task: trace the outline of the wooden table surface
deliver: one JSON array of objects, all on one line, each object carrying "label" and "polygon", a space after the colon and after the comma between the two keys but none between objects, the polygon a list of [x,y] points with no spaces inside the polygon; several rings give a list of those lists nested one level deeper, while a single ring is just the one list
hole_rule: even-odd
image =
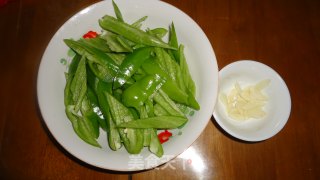
[{"label": "wooden table surface", "polygon": [[215,51],[220,69],[231,62],[242,59],[254,59],[271,66],[283,77],[290,91],[292,100],[292,108],[289,120],[280,133],[268,140],[256,143],[246,143],[233,139],[221,130],[212,118],[205,130],[201,135],[185,153],[184,159],[180,156],[174,160],[174,168],[168,167],[133,173],[125,173],[99,169],[86,164],[78,160],[65,151],[54,139],[47,130],[38,108],[36,92],[36,83],[38,67],[43,53],[50,39],[60,26],[75,13],[97,1],[95,0],[11,0],[4,6],[0,7],[0,111],[0,177],[11,179],[168,179],[174,178],[179,179],[320,179],[320,90],[319,86],[320,46],[320,1],[314,0],[279,0],[275,1],[263,0],[244,0],[240,1],[232,0],[164,0],[183,11],[195,20],[201,27],[208,37]]}]

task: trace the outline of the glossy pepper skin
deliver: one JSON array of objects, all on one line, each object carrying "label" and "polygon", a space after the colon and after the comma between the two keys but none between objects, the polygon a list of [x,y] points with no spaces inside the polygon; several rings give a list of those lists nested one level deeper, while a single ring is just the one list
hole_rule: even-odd
[{"label": "glossy pepper skin", "polygon": [[114,82],[114,86],[113,88],[115,89],[120,87],[127,82],[127,81],[140,67],[144,62],[145,61],[150,58],[152,50],[153,49],[149,47],[147,48],[141,48],[137,49],[132,53],[126,57],[120,67],[116,77],[115,78]]},{"label": "glossy pepper skin", "polygon": [[153,75],[148,75],[138,81],[126,89],[123,93],[122,100],[125,106],[134,107],[137,109],[144,104],[144,103],[148,98],[150,96],[157,90],[165,83],[165,82],[166,81],[157,74]]},{"label": "glossy pepper skin", "polygon": [[199,109],[199,106],[197,102],[194,98],[189,96],[178,87],[171,79],[167,73],[163,71],[157,63],[151,57],[151,59],[144,62],[141,67],[146,73],[150,75],[154,74],[158,74],[162,77],[165,78],[166,82],[163,85],[161,89],[172,99],[180,103],[190,106],[195,109]]},{"label": "glossy pepper skin", "polygon": [[95,114],[91,116],[91,117],[97,120],[99,124],[100,127],[104,130],[108,129],[105,127],[107,127],[105,118],[99,105],[98,98],[95,92],[89,87],[88,88],[87,97],[92,109],[92,112]]}]

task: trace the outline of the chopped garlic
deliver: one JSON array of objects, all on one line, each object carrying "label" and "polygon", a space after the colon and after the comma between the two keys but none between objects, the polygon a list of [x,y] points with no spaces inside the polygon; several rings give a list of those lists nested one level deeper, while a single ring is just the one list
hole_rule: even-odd
[{"label": "chopped garlic", "polygon": [[268,98],[265,94],[262,93],[262,90],[266,87],[267,87],[270,82],[270,80],[263,80],[257,83],[257,84],[246,87],[242,89],[238,83],[236,82],[233,89],[232,89],[228,95],[224,94],[225,93],[220,93],[219,98],[221,102],[225,105],[228,115],[232,118],[236,120],[246,120],[251,118],[255,118],[258,119],[263,117],[267,114],[266,113],[263,109],[267,102]]}]

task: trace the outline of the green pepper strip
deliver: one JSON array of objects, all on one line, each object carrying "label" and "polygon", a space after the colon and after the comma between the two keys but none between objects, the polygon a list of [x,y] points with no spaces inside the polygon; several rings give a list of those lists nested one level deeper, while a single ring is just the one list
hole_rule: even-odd
[{"label": "green pepper strip", "polygon": [[98,98],[95,92],[89,87],[88,88],[87,95],[88,101],[91,107],[94,114],[95,115],[92,115],[98,122],[101,128],[106,131],[107,129],[106,121],[101,109],[99,105]]},{"label": "green pepper strip", "polygon": [[154,28],[156,29],[147,30],[147,34],[148,33],[156,37],[161,38],[162,38],[167,34],[168,30],[164,28]]},{"label": "green pepper strip", "polygon": [[[79,54],[87,57],[87,59],[94,62],[99,64],[105,68],[108,69],[112,76],[115,76],[119,68],[117,64],[105,53],[97,49],[87,45],[84,43],[76,41],[69,39],[65,39],[64,41],[68,46]],[[112,80],[113,79],[110,79],[110,83]]]},{"label": "green pepper strip", "polygon": [[121,148],[122,144],[121,145],[121,140],[120,135],[118,129],[115,125],[114,121],[110,113],[110,107],[108,103],[107,98],[105,95],[105,93],[111,93],[112,89],[112,84],[110,83],[105,83],[101,81],[99,81],[97,86],[97,90],[96,92],[97,94],[100,107],[101,110],[105,118],[105,120],[107,132],[108,143],[110,148],[115,151]]},{"label": "green pepper strip", "polygon": [[[163,148],[161,144],[157,135],[157,130],[152,128],[148,128],[144,129],[144,146],[150,147],[149,148],[150,152],[151,152],[160,157],[163,155]],[[148,118],[149,116],[153,117],[154,116],[153,111],[148,113],[149,110],[150,112],[150,106],[154,107],[153,106],[151,99],[152,98],[148,98],[148,99],[145,106],[141,106],[140,111],[140,118]],[[149,115],[150,114],[152,115]]]},{"label": "green pepper strip", "polygon": [[180,116],[184,117],[184,115],[176,105],[174,101],[172,101],[170,97],[162,90],[160,89],[158,92],[154,93],[153,97],[155,102],[157,103],[169,113],[169,115],[176,116]]},{"label": "green pepper strip", "polygon": [[[140,152],[143,147],[144,140],[142,139],[144,138],[143,131],[140,129],[124,128],[118,128],[119,133],[123,143],[125,147],[130,154],[136,154],[140,153]],[[104,93],[107,98],[108,103],[110,108],[110,110],[113,120],[116,125],[126,122],[133,121],[134,119],[133,115],[132,114],[128,108],[126,107],[115,98],[111,95],[106,92]]]},{"label": "green pepper strip", "polygon": [[[145,128],[147,129],[143,129],[144,137],[144,141],[143,145],[146,147],[149,147],[149,150],[153,153],[159,157],[161,157],[163,154],[163,149],[161,144],[157,136],[157,130],[152,128]],[[139,110],[140,115],[140,119],[147,118],[148,118],[148,113],[147,106],[141,106]]]},{"label": "green pepper strip", "polygon": [[81,114],[82,114],[84,119],[87,120],[88,124],[89,124],[90,128],[92,131],[95,138],[98,138],[99,136],[99,116],[96,115],[98,114],[95,114],[92,106],[91,105],[89,99],[88,101],[88,96],[87,96],[83,99],[81,109]]},{"label": "green pepper strip", "polygon": [[199,110],[200,109],[200,105],[198,103],[195,98],[196,91],[196,87],[194,82],[189,71],[185,56],[184,55],[184,46],[182,45],[180,45],[179,49],[180,65],[182,80],[185,84],[187,90],[188,96],[188,101],[191,107],[195,109],[195,110]]},{"label": "green pepper strip", "polygon": [[102,36],[106,41],[110,49],[114,52],[132,52],[132,49],[124,39],[123,37],[122,39],[120,35],[108,32],[108,33]]},{"label": "green pepper strip", "polygon": [[72,92],[71,94],[70,88],[73,77],[66,73],[65,72],[66,81],[66,85],[64,91],[64,102],[65,106],[71,105],[74,104],[73,101],[72,96]]},{"label": "green pepper strip", "polygon": [[113,32],[122,36],[133,42],[146,45],[159,47],[173,49],[177,49],[165,43],[160,39],[149,34],[126,23],[122,22],[111,16],[107,15],[100,19],[99,22],[100,26],[104,29]]},{"label": "green pepper strip", "polygon": [[68,118],[71,122],[74,130],[79,137],[86,142],[92,145],[97,147],[101,147],[94,137],[94,136],[93,132],[88,124],[88,121],[82,117],[78,116],[74,110],[74,106],[72,105],[70,105],[66,107],[66,114]]},{"label": "green pepper strip", "polygon": [[[147,128],[143,130],[144,132],[144,146],[148,147],[150,144],[151,138],[151,134],[153,130],[152,128]],[[139,110],[140,118],[141,119],[148,118],[148,114],[145,106],[141,106]]]},{"label": "green pepper strip", "polygon": [[69,66],[68,73],[65,74],[66,78],[66,84],[64,92],[65,96],[64,101],[65,106],[71,105],[74,104],[73,102],[71,90],[70,89],[71,83],[73,79],[77,69],[78,65],[80,61],[81,57],[79,54],[76,54],[73,58]]},{"label": "green pepper strip", "polygon": [[174,83],[166,72],[164,72],[154,60],[146,60],[142,65],[143,70],[149,75],[158,74],[166,80],[166,83],[164,83],[161,89],[172,99],[180,103],[185,104],[192,107],[192,108],[199,109],[199,105],[198,104],[194,98],[190,97],[184,92]]},{"label": "green pepper strip", "polygon": [[143,17],[139,19],[130,25],[135,28],[140,29],[141,25],[142,27],[142,22],[143,22],[149,17],[147,16],[143,16]]},{"label": "green pepper strip", "polygon": [[125,58],[119,69],[117,76],[115,77],[114,84],[114,89],[121,87],[124,83],[125,84],[128,79],[139,69],[143,62],[149,58],[150,57],[152,48],[141,48],[136,50]]},{"label": "green pepper strip", "polygon": [[75,105],[75,112],[78,112],[80,109],[82,101],[86,94],[87,88],[87,83],[86,76],[87,78],[86,71],[86,57],[84,56],[83,55],[79,63],[73,79],[70,85],[70,90],[72,94],[72,98]]},{"label": "green pepper strip", "polygon": [[114,11],[118,20],[122,22],[124,22],[122,15],[122,14],[116,3],[112,0],[112,4],[114,9]]},{"label": "green pepper strip", "polygon": [[[178,42],[175,29],[173,21],[171,25],[169,28],[169,41],[168,43],[169,45],[178,49]],[[169,50],[168,53],[174,57],[175,61],[179,63],[180,59],[179,54],[179,52],[175,50]]]},{"label": "green pepper strip", "polygon": [[73,76],[74,76],[75,73],[77,69],[79,63],[81,59],[81,56],[78,54],[76,54],[73,58],[68,68],[68,75]]},{"label": "green pepper strip", "polygon": [[123,93],[123,103],[127,106],[131,107],[135,107],[137,109],[144,104],[144,103],[148,98],[150,96],[164,84],[165,80],[158,75],[159,74],[155,74],[153,75],[149,75],[141,79],[126,89]]},{"label": "green pepper strip", "polygon": [[105,40],[99,36],[98,36],[94,38],[80,39],[79,41],[87,45],[95,48],[98,49],[103,52],[111,52],[111,50],[108,45],[106,40]]},{"label": "green pepper strip", "polygon": [[88,61],[88,65],[90,70],[91,70],[93,74],[101,80],[107,83],[110,82],[112,82],[112,80],[114,76],[111,74],[114,74],[109,72],[111,71],[98,64],[91,61]]},{"label": "green pepper strip", "polygon": [[133,121],[122,123],[118,125],[117,126],[117,127],[128,128],[136,128],[140,129],[140,128],[144,129],[146,128],[165,129],[174,129],[179,127],[187,122],[187,118],[179,116],[159,116],[155,117],[140,119]]},{"label": "green pepper strip", "polygon": [[154,114],[157,116],[166,116],[171,114],[160,105],[158,103],[154,105]]}]

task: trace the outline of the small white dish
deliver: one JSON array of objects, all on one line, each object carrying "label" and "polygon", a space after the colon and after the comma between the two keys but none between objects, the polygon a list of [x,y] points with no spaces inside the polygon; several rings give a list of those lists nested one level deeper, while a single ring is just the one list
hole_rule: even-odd
[{"label": "small white dish", "polygon": [[234,62],[226,66],[219,71],[219,93],[229,93],[237,81],[241,87],[255,84],[262,80],[271,79],[270,83],[263,91],[269,98],[265,108],[267,115],[260,119],[250,119],[243,121],[235,120],[230,118],[227,113],[224,104],[218,99],[213,115],[216,121],[222,129],[223,129],[228,133],[236,138],[246,141],[261,141],[270,138],[279,132],[285,125],[289,117],[291,109],[291,100],[289,91],[284,81],[277,72],[268,66],[259,62],[250,60],[243,60]]}]

